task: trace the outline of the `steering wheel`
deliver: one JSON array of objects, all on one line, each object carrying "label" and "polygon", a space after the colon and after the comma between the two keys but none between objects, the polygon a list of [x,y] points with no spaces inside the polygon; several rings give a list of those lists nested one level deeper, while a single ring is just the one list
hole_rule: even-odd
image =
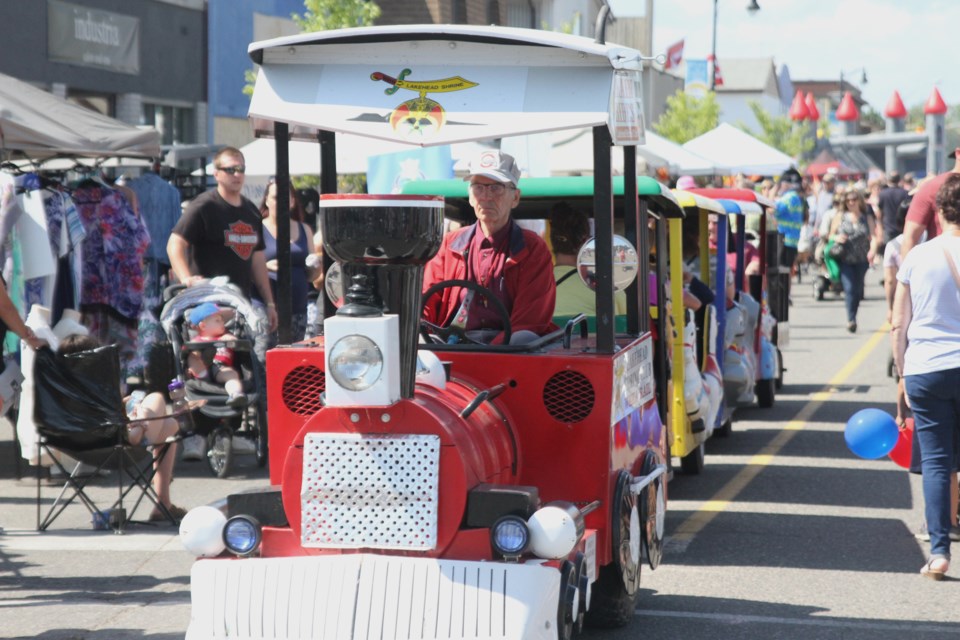
[{"label": "steering wheel", "polygon": [[[438,293],[448,288],[458,287],[468,289],[481,296],[488,302],[497,313],[501,321],[503,336],[503,343],[508,344],[512,335],[512,329],[509,314],[502,302],[492,291],[473,281],[454,279],[439,282],[431,286],[422,296],[421,311],[421,316],[428,300]],[[464,328],[452,325],[442,327],[428,321],[421,317],[420,324],[423,337],[430,342],[435,337],[444,343],[448,343],[451,336],[457,337],[458,341],[476,344],[484,344],[468,337]]]}]

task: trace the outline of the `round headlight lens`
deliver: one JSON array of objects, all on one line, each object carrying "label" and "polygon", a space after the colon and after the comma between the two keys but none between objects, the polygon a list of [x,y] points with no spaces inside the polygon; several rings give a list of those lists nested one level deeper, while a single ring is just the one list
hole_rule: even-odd
[{"label": "round headlight lens", "polygon": [[495,551],[501,555],[509,557],[522,555],[529,543],[530,535],[526,522],[521,518],[514,516],[504,516],[495,523],[491,530],[491,543]]},{"label": "round headlight lens", "polygon": [[227,521],[223,530],[223,541],[227,549],[236,555],[245,556],[255,552],[260,545],[261,537],[261,529],[259,523],[254,519],[248,516],[234,516]]},{"label": "round headlight lens", "polygon": [[329,364],[330,372],[336,382],[344,388],[353,391],[361,391],[369,388],[379,380],[383,369],[383,356],[377,345],[367,337],[360,335],[350,335],[339,340],[332,347],[329,358]]}]

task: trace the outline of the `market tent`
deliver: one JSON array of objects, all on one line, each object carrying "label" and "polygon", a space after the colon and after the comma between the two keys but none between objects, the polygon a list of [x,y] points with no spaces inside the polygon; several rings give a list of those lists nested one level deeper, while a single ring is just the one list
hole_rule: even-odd
[{"label": "market tent", "polygon": [[143,129],[131,126],[91,110],[78,106],[8,75],[0,74],[0,159],[30,158],[40,160],[58,156],[85,157],[131,157],[154,158],[160,156],[160,135],[155,129]]},{"label": "market tent", "polygon": [[691,151],[676,143],[661,136],[654,132],[647,130],[645,134],[646,140],[645,144],[638,148],[638,153],[645,155],[654,154],[666,160],[672,172],[677,175],[691,175],[696,176],[713,175],[719,172],[712,161]]},{"label": "market tent", "polygon": [[[410,145],[339,133],[336,136],[337,160],[337,173],[342,174],[359,174],[367,172],[369,158],[382,154],[404,151],[408,152],[417,148]],[[259,138],[240,148],[244,156],[247,176],[272,176],[276,174],[275,139]],[[319,143],[292,139],[289,143],[289,159],[290,175],[320,175],[320,150]],[[459,143],[451,145],[451,153],[457,167],[465,159],[478,152],[480,147],[475,143]],[[206,166],[206,174],[212,174],[214,169],[212,162]]]},{"label": "market tent", "polygon": [[714,129],[685,143],[683,148],[706,159],[715,165],[719,174],[730,175],[741,173],[751,175],[776,176],[796,164],[793,158],[762,142],[753,136],[727,123],[723,123]]},{"label": "market tent", "polygon": [[[664,167],[674,174],[703,175],[713,175],[717,171],[709,161],[686,150],[681,146],[647,129],[645,133],[645,143],[636,147],[639,173],[643,173],[649,170]],[[592,173],[592,138],[590,129],[557,131],[551,135],[553,142],[550,154],[550,171],[552,175],[572,175]],[[614,173],[623,174],[623,153],[619,148],[613,148],[612,163]]]}]

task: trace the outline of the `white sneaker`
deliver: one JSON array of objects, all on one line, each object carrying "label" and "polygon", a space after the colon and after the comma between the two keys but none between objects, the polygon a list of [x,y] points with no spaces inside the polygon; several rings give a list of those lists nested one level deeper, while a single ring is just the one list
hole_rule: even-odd
[{"label": "white sneaker", "polygon": [[183,441],[183,450],[181,459],[185,461],[199,461],[203,459],[206,452],[206,443],[204,437],[197,435],[187,437]]},{"label": "white sneaker", "polygon": [[256,453],[256,444],[251,440],[245,437],[237,435],[234,435],[232,439],[232,452],[238,454],[252,454]]}]

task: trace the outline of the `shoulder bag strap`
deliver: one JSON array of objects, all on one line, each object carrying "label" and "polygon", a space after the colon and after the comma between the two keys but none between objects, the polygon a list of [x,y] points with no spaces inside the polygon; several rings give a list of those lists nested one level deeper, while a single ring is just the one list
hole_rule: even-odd
[{"label": "shoulder bag strap", "polygon": [[948,250],[946,246],[942,248],[952,275],[959,289],[960,287],[960,273],[951,253]]}]

